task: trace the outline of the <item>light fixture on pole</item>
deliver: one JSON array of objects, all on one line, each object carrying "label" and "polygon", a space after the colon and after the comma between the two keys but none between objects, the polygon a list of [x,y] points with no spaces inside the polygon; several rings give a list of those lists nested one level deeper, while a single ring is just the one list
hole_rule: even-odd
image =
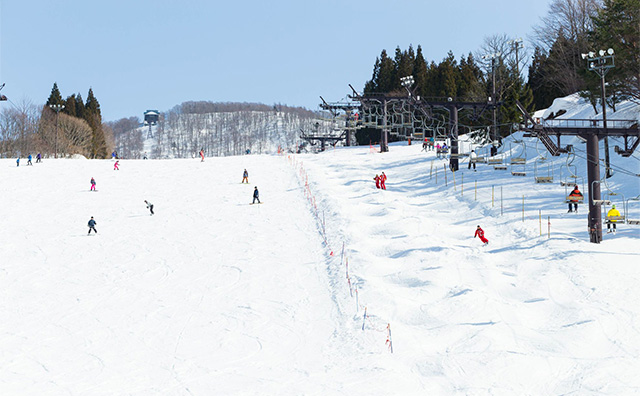
[{"label": "light fixture on pole", "polygon": [[403,77],[400,78],[402,86],[408,89],[408,87],[410,88],[415,82],[414,77],[411,75]]},{"label": "light fixture on pole", "polygon": [[615,67],[614,50],[610,48],[607,50],[600,49],[597,54],[593,51],[581,54],[582,59],[587,60],[589,70],[596,72],[601,78],[601,95],[604,136],[606,179],[613,175],[610,165],[607,132],[606,105],[606,99],[605,76],[609,70]]},{"label": "light fixture on pole", "polygon": [[55,143],[55,147],[54,158],[57,158],[58,148],[58,126],[59,112],[65,108],[65,106],[61,104],[50,104],[49,107],[56,112],[56,128]]}]

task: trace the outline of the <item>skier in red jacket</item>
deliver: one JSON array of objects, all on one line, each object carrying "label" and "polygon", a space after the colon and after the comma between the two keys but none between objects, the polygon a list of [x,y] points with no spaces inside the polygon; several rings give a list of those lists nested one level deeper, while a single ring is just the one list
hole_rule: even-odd
[{"label": "skier in red jacket", "polygon": [[381,188],[380,185],[381,178],[380,176],[376,174],[376,176],[374,178],[376,184],[376,188],[380,189]]},{"label": "skier in red jacket", "polygon": [[386,186],[385,183],[387,179],[387,177],[383,171],[380,177],[380,188],[386,190]]},{"label": "skier in red jacket", "polygon": [[484,237],[484,232],[481,228],[480,225],[478,225],[475,233],[474,238],[477,236],[485,245],[488,244],[488,240]]}]

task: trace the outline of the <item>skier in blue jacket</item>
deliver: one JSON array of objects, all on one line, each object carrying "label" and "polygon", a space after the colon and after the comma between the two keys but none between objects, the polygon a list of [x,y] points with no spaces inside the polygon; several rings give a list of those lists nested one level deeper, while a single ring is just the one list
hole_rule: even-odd
[{"label": "skier in blue jacket", "polygon": [[96,231],[95,226],[97,223],[92,216],[88,223],[89,229],[88,236],[91,232],[92,229],[95,233],[97,233],[97,229]]}]

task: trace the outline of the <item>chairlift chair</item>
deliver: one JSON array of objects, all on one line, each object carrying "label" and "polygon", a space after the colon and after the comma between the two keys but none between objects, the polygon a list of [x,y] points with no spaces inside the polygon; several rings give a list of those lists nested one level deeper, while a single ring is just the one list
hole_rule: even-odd
[{"label": "chairlift chair", "polygon": [[[521,154],[525,156],[514,157],[514,156],[511,157],[510,162],[512,171],[511,172],[513,176],[526,176],[526,146],[523,140],[519,140],[521,141],[514,140],[514,144],[515,143],[522,146],[522,150]],[[513,153],[512,147],[509,151]]]},{"label": "chairlift chair", "polygon": [[[602,206],[605,222],[605,224],[625,224],[625,210],[624,206],[626,201],[622,193],[615,192],[607,185],[606,177],[601,180],[601,185],[604,185],[607,190],[603,195],[604,199],[602,201],[601,208]],[[613,202],[612,197],[617,197],[618,196],[622,197],[621,201],[623,204],[623,213],[619,216],[608,216],[607,205],[612,205]],[[596,201],[594,199],[594,204]]]},{"label": "chairlift chair", "polygon": [[[640,225],[640,209],[640,194],[638,197],[632,198],[627,199],[624,209],[627,225]],[[632,213],[630,209],[630,201],[636,202],[633,204],[635,209]]]},{"label": "chairlift chair", "polygon": [[[536,183],[552,183],[553,181],[553,174],[551,164],[543,159],[539,159],[541,160],[536,160],[534,163],[534,176]],[[538,169],[538,163],[542,164],[546,163],[547,167],[547,174],[545,177]]]}]

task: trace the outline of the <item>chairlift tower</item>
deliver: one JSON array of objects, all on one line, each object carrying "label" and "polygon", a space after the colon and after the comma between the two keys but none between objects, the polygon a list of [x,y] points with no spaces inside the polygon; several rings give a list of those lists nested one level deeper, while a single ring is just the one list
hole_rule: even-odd
[{"label": "chairlift tower", "polygon": [[458,132],[459,128],[458,117],[459,110],[472,110],[476,113],[481,113],[488,109],[494,109],[502,104],[491,98],[486,102],[473,102],[457,100],[452,97],[426,100],[415,94],[411,87],[413,83],[413,79],[410,75],[401,79],[403,85],[408,91],[407,95],[377,93],[359,94],[349,83],[349,87],[353,90],[353,95],[348,95],[351,99],[360,103],[363,108],[374,107],[380,107],[383,111],[383,118],[381,128],[381,141],[380,139],[381,152],[388,152],[388,119],[389,113],[388,108],[390,104],[399,103],[406,104],[420,113],[427,118],[432,118],[433,110],[437,108],[445,109],[449,114],[449,130],[447,135],[451,142],[450,168],[453,172],[459,170],[459,157]]},{"label": "chairlift tower", "polygon": [[338,118],[340,111],[344,112],[345,118],[345,123],[344,128],[346,136],[346,146],[351,146],[351,131],[356,129],[355,126],[355,118],[353,114],[354,110],[358,110],[360,107],[359,103],[346,102],[348,103],[327,103],[321,95],[320,98],[323,102],[319,105],[322,109],[327,110],[331,113],[334,120]]},{"label": "chairlift tower", "polygon": [[[602,242],[602,218],[600,208],[602,204],[600,185],[600,172],[599,139],[610,136],[623,137],[625,145],[624,150],[617,146],[614,151],[624,157],[630,157],[640,143],[640,130],[636,120],[609,120],[609,125],[605,125],[604,120],[559,119],[542,121],[541,123],[536,122],[520,102],[516,100],[516,104],[526,120],[521,129],[529,133],[525,136],[538,138],[553,156],[558,156],[563,153],[567,153],[571,150],[569,146],[561,147],[560,142],[561,136],[579,136],[587,141],[587,170],[589,194],[589,206],[588,227],[591,243],[598,243]],[[557,139],[557,145],[549,136],[554,134]]]}]

